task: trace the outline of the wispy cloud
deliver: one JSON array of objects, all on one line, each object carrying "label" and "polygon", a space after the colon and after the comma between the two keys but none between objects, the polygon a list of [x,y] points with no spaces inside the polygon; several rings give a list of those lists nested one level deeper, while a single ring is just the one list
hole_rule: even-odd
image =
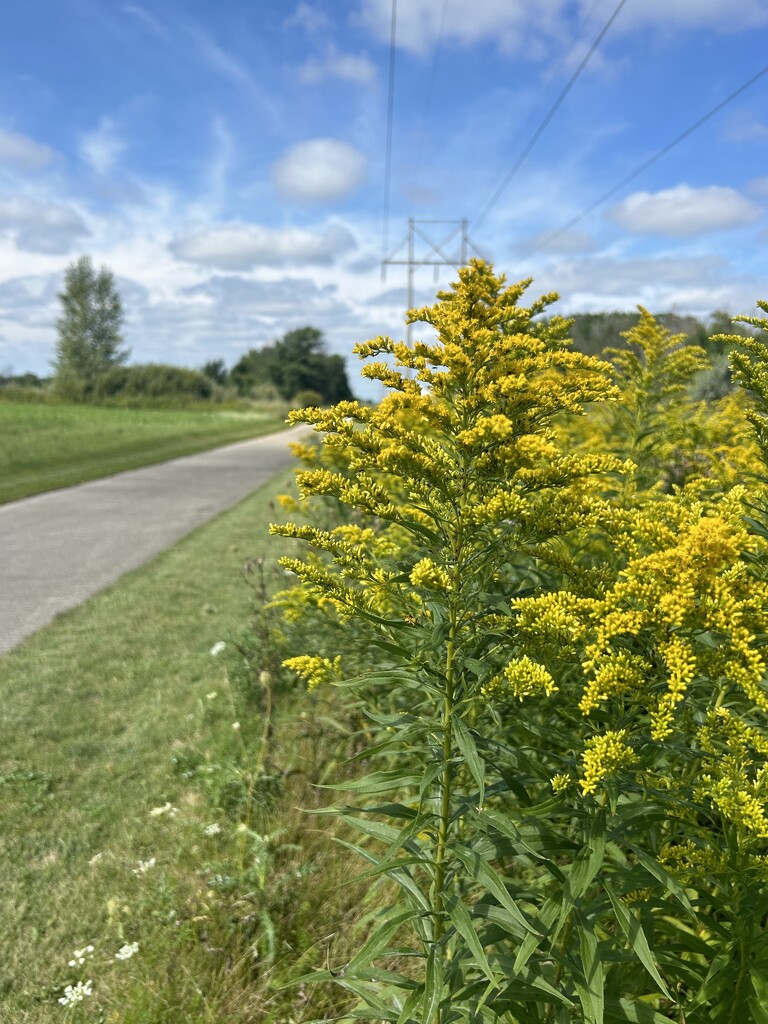
[{"label": "wispy cloud", "polygon": [[333,223],[321,231],[298,228],[273,229],[257,224],[236,223],[216,227],[174,240],[169,247],[173,255],[184,261],[227,270],[243,270],[258,266],[331,264],[340,256],[354,248],[356,240],[348,228]]},{"label": "wispy cloud", "polygon": [[121,10],[126,14],[138,20],[146,30],[152,34],[165,39],[169,39],[170,35],[168,30],[158,19],[155,15],[151,13],[143,7],[133,3],[126,3],[121,6]]},{"label": "wispy cloud", "polygon": [[299,28],[312,34],[327,30],[332,26],[330,20],[322,11],[307,2],[300,2],[294,12],[284,22],[284,28]]},{"label": "wispy cloud", "polygon": [[195,46],[198,55],[210,71],[239,88],[260,105],[267,114],[275,121],[279,120],[279,109],[275,102],[248,68],[244,62],[218,44],[210,33],[196,25],[188,25],[187,31]]},{"label": "wispy cloud", "polygon": [[376,67],[365,53],[357,54],[339,53],[334,46],[330,46],[322,57],[309,57],[298,69],[298,80],[307,84],[317,84],[329,79],[337,79],[363,85],[371,85],[376,80]]},{"label": "wispy cloud", "polygon": [[38,170],[46,166],[53,159],[53,151],[49,146],[40,143],[24,135],[0,130],[0,165],[5,165],[27,171]]},{"label": "wispy cloud", "polygon": [[79,149],[81,158],[87,163],[94,172],[103,176],[112,171],[116,162],[126,148],[126,143],[117,133],[114,123],[110,118],[106,117],[101,120],[97,129],[83,136],[81,140]]}]

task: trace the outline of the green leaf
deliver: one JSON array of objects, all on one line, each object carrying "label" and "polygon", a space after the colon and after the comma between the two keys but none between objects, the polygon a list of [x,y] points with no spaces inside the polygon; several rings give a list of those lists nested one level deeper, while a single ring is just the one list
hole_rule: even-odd
[{"label": "green leaf", "polygon": [[491,969],[482,946],[473,925],[469,912],[463,902],[457,898],[452,898],[448,904],[448,910],[449,916],[457,932],[464,940],[484,974],[491,982],[496,983],[497,980]]},{"label": "green leaf", "polygon": [[589,836],[589,844],[579,851],[572,865],[568,878],[568,888],[573,899],[579,899],[584,895],[603,865],[606,842],[605,813],[601,810],[592,821]]},{"label": "green leaf", "polygon": [[640,848],[617,835],[617,840],[624,843],[635,854],[637,861],[673,895],[689,912],[693,914],[693,909],[685,891],[677,879],[652,857],[647,854]]},{"label": "green leaf", "polygon": [[508,838],[522,851],[545,865],[552,875],[560,881],[565,882],[566,876],[556,864],[541,853],[524,838],[515,824],[503,815],[497,812],[488,810],[483,810],[477,813],[478,822],[485,827],[496,831]]},{"label": "green leaf", "polygon": [[443,989],[443,970],[442,949],[434,945],[430,949],[427,959],[424,988],[424,999],[422,1013],[422,1024],[431,1024],[441,1001]]},{"label": "green leaf", "polygon": [[359,967],[367,965],[370,961],[375,959],[383,953],[392,937],[403,925],[418,915],[412,910],[408,910],[384,921],[378,929],[374,930],[362,947],[348,963],[344,973],[351,974]]},{"label": "green leaf", "polygon": [[673,998],[661,976],[654,961],[647,939],[640,923],[627,907],[613,892],[608,884],[604,883],[603,887],[608,895],[614,910],[615,916],[627,940],[635,953],[645,968],[667,998],[673,1002]]},{"label": "green leaf", "polygon": [[607,1000],[605,1007],[605,1018],[606,1024],[677,1024],[679,1017],[672,1018],[661,1014],[645,1003],[624,998],[617,1000]]},{"label": "green leaf", "polygon": [[374,772],[365,777],[340,783],[331,784],[319,787],[334,790],[356,792],[364,794],[373,794],[394,791],[404,787],[418,786],[420,779],[420,775],[409,775],[397,770]]},{"label": "green leaf", "polygon": [[397,1024],[410,1024],[414,1019],[414,1014],[422,1003],[424,994],[424,985],[419,985],[409,996],[405,1001],[397,1019]]},{"label": "green leaf", "polygon": [[592,924],[582,916],[577,914],[575,918],[579,936],[579,946],[583,970],[583,979],[576,974],[574,979],[586,1024],[603,1024],[604,1016],[604,975],[602,962],[599,955],[598,945]]},{"label": "green leaf", "polygon": [[452,716],[453,733],[460,751],[478,787],[479,793],[478,810],[482,809],[485,793],[485,763],[479,754],[474,740],[470,731],[462,720],[457,716]]},{"label": "green leaf", "polygon": [[524,931],[535,934],[536,930],[511,897],[500,875],[475,852],[456,845],[451,851],[464,865],[472,879],[482,885],[512,916]]},{"label": "green leaf", "polygon": [[421,779],[419,789],[419,796],[420,802],[422,802],[426,792],[429,787],[442,772],[444,765],[442,761],[438,760],[428,764]]}]

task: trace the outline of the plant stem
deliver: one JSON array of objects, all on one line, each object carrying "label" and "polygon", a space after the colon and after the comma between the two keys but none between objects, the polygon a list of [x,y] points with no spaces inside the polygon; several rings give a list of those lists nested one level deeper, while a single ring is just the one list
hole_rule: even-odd
[{"label": "plant stem", "polygon": [[452,720],[454,680],[455,637],[456,629],[455,615],[452,608],[450,631],[446,654],[446,685],[443,703],[443,759],[444,763],[441,782],[441,805],[435,863],[436,867],[434,887],[435,942],[439,942],[443,933],[445,855],[451,811],[452,779],[451,763],[452,751]]},{"label": "plant stem", "polygon": [[[436,945],[440,942],[444,931],[444,905],[445,859],[448,831],[451,815],[452,777],[451,762],[453,742],[452,735],[452,717],[454,694],[454,667],[457,613],[453,601],[450,608],[450,630],[446,650],[445,691],[443,701],[443,767],[441,783],[441,804],[435,862],[435,872],[433,906],[434,921],[434,941]],[[438,1005],[435,1016],[435,1024],[441,1024],[442,1010]],[[438,955],[444,955],[441,950]]]}]

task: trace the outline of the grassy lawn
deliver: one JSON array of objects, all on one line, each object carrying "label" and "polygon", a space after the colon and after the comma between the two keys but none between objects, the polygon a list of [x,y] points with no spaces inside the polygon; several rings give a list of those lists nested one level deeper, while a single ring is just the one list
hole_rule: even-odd
[{"label": "grassy lawn", "polygon": [[40,404],[0,401],[0,503],[200,451],[277,430],[285,424],[286,408],[272,404],[246,411],[216,410],[129,409],[76,405]]},{"label": "grassy lawn", "polygon": [[[262,745],[268,708],[263,693],[248,694],[229,680],[246,667],[232,638],[248,625],[260,597],[241,572],[247,559],[266,556],[267,573],[280,583],[274,561],[287,542],[266,536],[274,495],[287,489],[287,474],[75,610],[64,614],[0,660],[0,1001],[2,1024],[49,1024],[65,1020],[143,1024],[184,1024],[188,1022],[307,1021],[341,1009],[310,988],[280,988],[283,982],[323,962],[330,944],[333,958],[342,957],[361,903],[361,890],[348,880],[360,868],[325,837],[326,823],[298,811],[321,800],[315,786],[339,742],[324,722],[329,698],[290,686],[272,694],[272,731],[268,752]],[[92,979],[92,995],[68,1009],[58,1003],[67,984]],[[90,945],[83,964],[68,965],[74,952]],[[139,948],[127,961],[115,955],[135,942]],[[259,680],[258,657],[244,676]],[[227,648],[215,657],[210,650],[222,640]]]}]

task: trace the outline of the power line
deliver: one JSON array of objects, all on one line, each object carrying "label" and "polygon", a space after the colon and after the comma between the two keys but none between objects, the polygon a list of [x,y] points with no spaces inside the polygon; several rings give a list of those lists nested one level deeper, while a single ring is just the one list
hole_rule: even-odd
[{"label": "power line", "polygon": [[390,35],[388,92],[385,155],[384,199],[383,206],[382,266],[382,279],[384,274],[384,261],[387,255],[391,181],[392,131],[395,72],[395,52],[396,34],[397,0],[392,0],[391,29]]},{"label": "power line", "polygon": [[759,79],[768,72],[768,64],[757,73],[656,153],[556,231],[547,235],[528,250],[528,255],[546,246],[565,233],[653,165],[694,132],[750,87]]},{"label": "power line", "polygon": [[417,150],[417,155],[413,177],[413,181],[418,185],[423,161],[423,153],[426,135],[426,126],[431,111],[438,61],[445,31],[446,14],[449,0],[442,0],[442,8],[435,48],[428,85],[420,135]]},{"label": "power line", "polygon": [[479,216],[475,220],[473,226],[476,230],[496,204],[527,158],[553,118],[592,57],[625,4],[628,0],[620,0],[617,6],[588,51],[521,153],[514,165]]}]

